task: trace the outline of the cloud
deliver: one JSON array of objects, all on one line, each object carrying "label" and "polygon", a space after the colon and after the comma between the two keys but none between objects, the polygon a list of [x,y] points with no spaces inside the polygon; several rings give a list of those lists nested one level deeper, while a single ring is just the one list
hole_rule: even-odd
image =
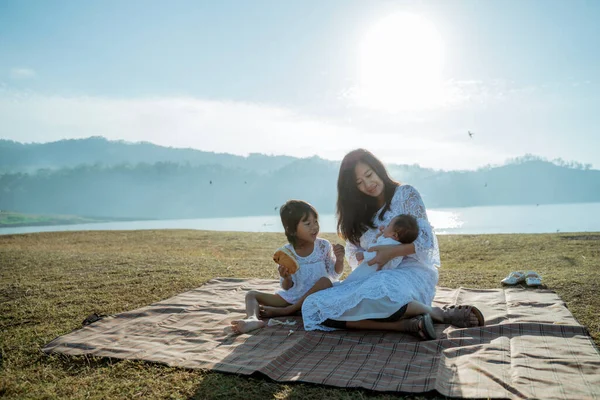
[{"label": "cloud", "polygon": [[[508,158],[518,156],[527,152],[541,154],[535,151],[524,150],[516,146],[517,141],[509,137],[511,125],[502,126],[496,121],[471,121],[472,125],[465,128],[465,115],[453,112],[445,114],[423,114],[424,119],[406,119],[375,113],[361,113],[352,109],[346,110],[346,116],[352,115],[351,121],[339,115],[316,114],[267,104],[209,100],[191,97],[112,98],[85,96],[52,96],[29,92],[4,90],[0,89],[0,118],[3,122],[0,137],[25,142],[46,142],[69,138],[83,138],[91,136],[103,136],[109,139],[135,142],[146,141],[164,146],[197,148],[201,150],[245,155],[255,152],[302,157],[317,155],[324,158],[340,160],[349,150],[360,147],[368,148],[387,162],[413,164],[442,169],[472,169],[488,163],[501,163]],[[494,136],[489,133],[505,127],[504,136]],[[467,128],[478,133],[472,141],[466,134]]]},{"label": "cloud", "polygon": [[534,86],[518,87],[513,82],[502,80],[495,80],[487,82],[475,80],[449,80],[442,82],[404,82],[400,85],[381,85],[381,87],[372,88],[359,85],[353,86],[341,93],[340,97],[344,100],[349,107],[393,115],[411,115],[413,119],[417,115],[439,111],[465,109],[463,108],[478,109],[509,101],[517,100],[528,94],[534,94],[540,89]]},{"label": "cloud", "polygon": [[9,76],[13,79],[31,79],[37,77],[37,74],[33,69],[29,68],[12,68],[9,73]]}]

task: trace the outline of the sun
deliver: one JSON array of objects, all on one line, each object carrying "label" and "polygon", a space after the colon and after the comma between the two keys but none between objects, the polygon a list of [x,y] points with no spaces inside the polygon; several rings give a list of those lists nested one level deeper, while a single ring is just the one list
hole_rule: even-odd
[{"label": "sun", "polygon": [[443,99],[442,73],[444,57],[443,40],[433,24],[418,15],[406,13],[396,13],[388,16],[377,22],[365,35],[359,46],[358,73],[358,87],[354,95],[363,106],[390,111],[436,107]]}]

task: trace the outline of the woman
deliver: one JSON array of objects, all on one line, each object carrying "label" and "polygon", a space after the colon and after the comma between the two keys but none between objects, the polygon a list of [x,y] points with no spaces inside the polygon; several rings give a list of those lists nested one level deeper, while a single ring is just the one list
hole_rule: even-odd
[{"label": "woman", "polygon": [[[390,178],[380,160],[366,150],[358,149],[347,154],[341,164],[338,182],[338,199],[337,203],[338,233],[346,242],[346,256],[352,270],[359,265],[364,251],[377,251],[377,255],[369,264],[383,265],[393,258],[403,255],[403,259],[396,269],[378,271],[363,280],[340,285],[311,295],[305,300],[302,310],[306,330],[358,329],[389,330],[411,333],[423,339],[432,339],[436,337],[433,322],[451,324],[461,327],[484,326],[483,316],[477,308],[470,306],[430,307],[434,297],[440,263],[438,243],[427,218],[426,210],[418,191],[410,185],[401,185]],[[419,236],[413,243],[390,246],[370,247],[375,241],[381,225],[387,225],[392,218],[401,214],[409,214],[417,218],[419,226]]]}]

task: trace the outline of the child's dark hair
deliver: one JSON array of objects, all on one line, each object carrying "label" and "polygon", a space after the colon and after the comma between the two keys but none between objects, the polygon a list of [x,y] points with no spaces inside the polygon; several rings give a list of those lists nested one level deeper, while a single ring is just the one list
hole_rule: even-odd
[{"label": "child's dark hair", "polygon": [[315,208],[310,204],[301,200],[290,200],[280,207],[280,215],[287,239],[292,246],[296,246],[297,234],[297,227],[299,223],[307,218],[311,214],[318,220],[318,214]]},{"label": "child's dark hair", "polygon": [[394,219],[394,223],[393,228],[396,233],[398,237],[398,241],[404,244],[412,243],[417,239],[419,232],[419,228],[417,220],[414,216],[407,214],[402,214]]}]

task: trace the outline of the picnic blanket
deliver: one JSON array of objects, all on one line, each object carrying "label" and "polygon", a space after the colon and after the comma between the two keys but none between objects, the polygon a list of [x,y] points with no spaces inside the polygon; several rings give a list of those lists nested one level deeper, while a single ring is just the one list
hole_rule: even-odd
[{"label": "picnic blanket", "polygon": [[217,278],[198,288],[140,309],[111,316],[53,340],[44,347],[45,352],[145,360],[181,367],[207,369],[247,375],[259,372],[279,382],[299,381],[342,387],[359,387],[378,391],[425,392],[435,390],[446,396],[470,398],[536,398],[553,399],[600,398],[600,355],[586,329],[577,322],[559,297],[552,291],[515,288],[486,290],[438,288],[434,305],[457,304],[475,304],[483,311],[487,322],[486,327],[461,329],[436,324],[438,340],[420,341],[412,336],[393,332],[337,331],[333,332],[303,331],[301,317],[278,318],[279,321],[296,320],[295,326],[279,324],[238,336],[223,331],[230,321],[244,316],[244,295],[250,289],[273,292],[278,285],[278,281],[255,279],[250,280]]}]

